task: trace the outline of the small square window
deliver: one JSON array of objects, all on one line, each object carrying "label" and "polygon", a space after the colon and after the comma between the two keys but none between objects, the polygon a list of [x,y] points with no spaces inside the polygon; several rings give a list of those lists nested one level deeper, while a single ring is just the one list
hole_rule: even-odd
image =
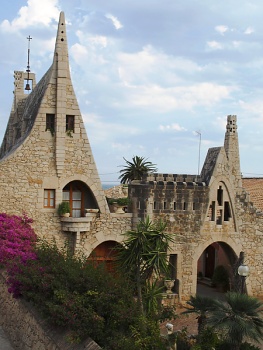
[{"label": "small square window", "polygon": [[44,208],[55,208],[55,190],[53,189],[45,189],[44,192]]}]

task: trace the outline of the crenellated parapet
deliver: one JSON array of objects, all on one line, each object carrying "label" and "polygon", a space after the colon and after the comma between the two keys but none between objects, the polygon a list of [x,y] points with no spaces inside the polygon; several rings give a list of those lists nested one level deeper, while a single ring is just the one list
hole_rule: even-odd
[{"label": "crenellated parapet", "polygon": [[151,174],[145,175],[141,181],[135,180],[129,186],[129,195],[132,201],[132,211],[134,214],[134,223],[148,215],[153,219],[159,219],[157,217],[169,215],[169,220],[172,222],[178,222],[180,217],[184,217],[185,222],[181,227],[181,231],[183,231],[183,226],[188,225],[195,226],[195,222],[200,222],[201,218],[204,218],[208,206],[209,196],[209,187],[203,182],[202,182],[200,177],[195,175],[165,174],[156,174]]},{"label": "crenellated parapet", "polygon": [[151,174],[145,174],[142,179],[142,182],[147,182],[150,184],[169,185],[174,186],[183,186],[187,187],[187,186],[191,187],[196,186],[206,186],[205,182],[204,181],[203,182],[201,177],[197,175],[179,174],[168,174],[155,173]]}]

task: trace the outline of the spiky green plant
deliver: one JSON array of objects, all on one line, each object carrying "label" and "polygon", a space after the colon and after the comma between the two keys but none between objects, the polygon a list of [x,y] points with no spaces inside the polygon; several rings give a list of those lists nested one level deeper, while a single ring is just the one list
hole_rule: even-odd
[{"label": "spiky green plant", "polygon": [[129,279],[133,281],[136,287],[136,294],[140,307],[143,313],[143,289],[146,285],[146,281],[150,279],[154,274],[154,278],[158,278],[162,272],[167,270],[168,266],[167,261],[167,251],[170,243],[174,241],[172,237],[169,233],[165,232],[166,225],[163,221],[151,222],[148,216],[144,221],[140,221],[137,226],[137,230],[126,232],[123,244],[117,248],[117,252],[116,263],[121,270]]},{"label": "spiky green plant", "polygon": [[217,303],[216,308],[212,310],[208,319],[208,324],[221,333],[222,337],[227,343],[231,344],[231,350],[240,350],[240,347],[243,341],[251,339],[258,342],[263,338],[263,321],[262,317],[263,303],[256,298],[243,294],[229,292],[225,294],[226,302]]},{"label": "spiky green plant", "polygon": [[124,159],[126,163],[120,171],[121,176],[120,174],[119,178],[121,183],[123,184],[131,182],[133,180],[140,180],[142,177],[144,173],[149,173],[156,172],[157,170],[156,166],[154,164],[143,157],[138,156],[134,156],[131,161],[126,160],[128,159],[122,158]]}]

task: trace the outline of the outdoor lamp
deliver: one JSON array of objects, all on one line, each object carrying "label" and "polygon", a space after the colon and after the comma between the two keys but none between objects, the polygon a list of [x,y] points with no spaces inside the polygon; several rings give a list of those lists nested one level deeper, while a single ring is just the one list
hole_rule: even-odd
[{"label": "outdoor lamp", "polygon": [[244,294],[245,292],[245,278],[248,276],[249,272],[249,267],[246,265],[243,264],[238,267],[238,273],[241,277],[241,294]]},{"label": "outdoor lamp", "polygon": [[238,274],[243,277],[247,277],[249,273],[249,267],[247,265],[243,265],[243,264],[239,266],[238,269]]}]

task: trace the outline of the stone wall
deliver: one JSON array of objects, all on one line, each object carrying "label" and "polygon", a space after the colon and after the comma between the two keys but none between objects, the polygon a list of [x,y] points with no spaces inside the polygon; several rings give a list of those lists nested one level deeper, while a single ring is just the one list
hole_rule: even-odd
[{"label": "stone wall", "polygon": [[1,301],[0,306],[0,324],[8,336],[14,348],[18,350],[98,350],[102,348],[92,340],[88,339],[80,344],[74,345],[70,344],[65,341],[66,333],[58,329],[53,328],[43,321],[32,307],[30,304],[18,299],[14,299],[8,291],[5,282],[5,275],[2,270],[0,274],[0,297]]},{"label": "stone wall", "polygon": [[[262,277],[263,257],[263,215],[249,201],[249,197],[245,191],[239,188],[236,194],[228,177],[224,176],[223,171],[225,157],[223,153],[221,163],[217,164],[217,169],[213,171],[213,181],[208,185],[199,181],[194,181],[194,178],[186,175],[158,174],[151,175],[142,181],[133,181],[129,187],[130,195],[133,205],[133,224],[149,215],[152,221],[162,218],[167,224],[167,231],[171,233],[174,241],[169,250],[169,254],[177,255],[177,277],[179,281],[179,300],[183,302],[196,293],[197,273],[197,261],[209,245],[216,243],[223,247],[229,259],[229,267],[233,265],[242,250],[245,254],[246,263],[250,268],[250,276],[246,279],[249,295],[263,297]],[[222,191],[222,204],[218,200],[218,191]],[[225,203],[229,204],[229,209],[224,216]],[[214,202],[214,215],[211,215],[211,206]],[[217,153],[221,154],[218,148]]]}]

